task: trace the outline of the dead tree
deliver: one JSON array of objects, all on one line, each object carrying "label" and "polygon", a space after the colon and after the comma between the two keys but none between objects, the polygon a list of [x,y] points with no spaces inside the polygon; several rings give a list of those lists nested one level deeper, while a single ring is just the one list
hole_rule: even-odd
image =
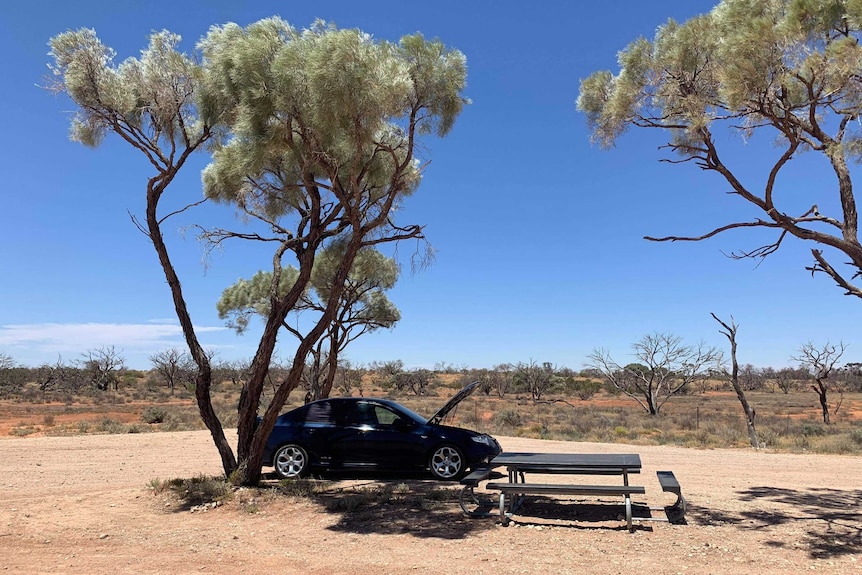
[{"label": "dead tree", "polygon": [[747,429],[751,444],[755,449],[759,449],[759,442],[756,430],[755,421],[755,409],[749,404],[739,380],[739,365],[737,359],[737,346],[736,335],[738,326],[732,317],[729,325],[720,319],[713,313],[710,314],[724,329],[719,331],[728,338],[731,348],[731,365],[730,382],[744,411]]},{"label": "dead tree", "polygon": [[809,342],[800,347],[799,356],[793,356],[791,360],[799,362],[802,366],[811,368],[815,384],[810,386],[817,394],[821,408],[823,421],[827,425],[831,423],[831,418],[827,398],[829,387],[827,381],[846,349],[846,345],[841,341],[836,346],[827,342],[822,348],[815,347],[813,343]]}]

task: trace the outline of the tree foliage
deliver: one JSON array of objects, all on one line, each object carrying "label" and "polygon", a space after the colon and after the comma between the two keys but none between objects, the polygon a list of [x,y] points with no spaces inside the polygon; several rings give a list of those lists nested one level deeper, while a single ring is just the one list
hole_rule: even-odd
[{"label": "tree foliage", "polygon": [[[310,352],[310,360],[303,374],[303,379],[309,401],[327,397],[333,387],[341,356],[349,343],[364,334],[383,328],[392,328],[400,318],[400,313],[384,293],[393,287],[398,276],[398,266],[396,261],[371,248],[365,248],[358,253],[341,292],[334,318]],[[301,341],[305,333],[298,327],[301,319],[303,325],[314,324],[319,316],[325,312],[341,258],[341,244],[336,244],[321,251],[314,263],[308,287],[293,310],[300,316],[295,325],[285,319],[282,323],[283,329]],[[261,271],[248,280],[240,280],[225,290],[217,305],[220,318],[229,320],[229,324],[241,333],[246,329],[252,316],[268,317],[270,310],[269,291],[272,285],[272,272]],[[289,266],[283,270],[283,291],[287,291],[291,286],[289,277],[295,281],[299,274],[295,267]]]},{"label": "tree foliage", "polygon": [[530,394],[532,401],[540,401],[544,395],[557,385],[561,383],[563,379],[558,376],[558,368],[550,362],[543,362],[541,365],[532,359],[527,362],[521,362],[516,365],[512,377],[512,383]]},{"label": "tree foliage", "polygon": [[[862,105],[862,47],[858,46],[862,24],[862,3],[857,0],[724,0],[709,13],[681,23],[671,20],[658,29],[652,41],[639,37],[619,53],[619,74],[600,70],[582,81],[576,107],[586,114],[593,140],[608,148],[629,127],[659,128],[669,133],[668,148],[677,155],[673,163],[693,162],[702,169],[719,174],[730,186],[730,193],[759,210],[760,218],[729,223],[697,237],[646,237],[658,241],[698,241],[731,229],[760,228],[775,231],[775,242],[732,254],[737,258],[763,258],[776,251],[788,235],[815,243],[811,273],[824,272],[849,294],[862,298],[862,289],[856,282],[862,269],[862,250],[858,238],[858,218],[850,166],[862,158],[862,129],[858,121]],[[722,128],[748,138],[764,131],[777,138],[775,157],[765,166],[763,182],[743,181],[737,169],[721,160]],[[792,159],[807,150],[823,155],[829,167],[823,182],[830,181],[835,195],[824,201],[820,187],[799,210],[797,198],[783,192],[781,178]],[[830,263],[837,252],[849,258],[850,271],[841,271]]]}]

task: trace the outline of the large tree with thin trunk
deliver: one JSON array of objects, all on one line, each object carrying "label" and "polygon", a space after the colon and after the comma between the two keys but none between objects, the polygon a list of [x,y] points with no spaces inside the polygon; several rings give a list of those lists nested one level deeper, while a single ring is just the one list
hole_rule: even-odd
[{"label": "large tree with thin trunk", "polygon": [[[59,90],[68,93],[80,108],[73,134],[84,143],[96,145],[105,133],[112,130],[144,154],[157,171],[147,186],[147,231],[159,254],[187,342],[199,372],[196,389],[199,407],[222,455],[224,470],[242,484],[259,481],[264,444],[288,395],[300,382],[308,354],[335,317],[343,288],[359,251],[397,241],[425,239],[421,225],[397,222],[403,201],[419,187],[424,164],[416,152],[423,135],[447,135],[466,101],[462,96],[467,71],[463,54],[417,35],[405,36],[398,44],[375,40],[359,30],[340,30],[317,21],[309,30],[297,30],[276,17],[244,27],[233,24],[212,28],[199,45],[201,65],[175,51],[176,37],[163,32],[154,36],[155,54],[114,66],[109,52],[90,31],[68,33],[52,40]],[[214,229],[201,224],[202,236],[214,247],[236,238],[271,244],[270,311],[242,390],[238,408],[238,442],[236,456],[228,446],[210,401],[211,366],[199,343],[160,230],[166,215],[157,215],[158,200],[189,155],[205,143],[213,144],[213,160],[203,174],[205,198],[235,207],[242,230]],[[296,346],[290,366],[258,423],[258,408],[281,326],[307,290],[317,253],[336,242],[344,247],[324,310]],[[298,271],[294,278],[282,273],[287,257]]]},{"label": "large tree with thin trunk", "polygon": [[212,405],[210,394],[212,375],[210,360],[196,333],[181,284],[162,231],[165,221],[178,212],[165,210],[162,202],[171,184],[191,156],[214,138],[218,115],[214,110],[209,113],[210,120],[201,119],[197,109],[203,71],[195,59],[176,50],[181,37],[165,31],[154,33],[139,58],[129,58],[118,65],[114,62],[115,52],[100,41],[93,29],[82,29],[61,34],[50,39],[53,78],[49,86],[51,90],[68,95],[78,108],[71,122],[71,140],[96,148],[108,133],[116,134],[143,157],[154,172],[143,187],[145,206],[145,223],[135,222],[152,243],[170,290],[175,310],[189,351],[196,365],[195,396],[202,420],[211,433],[227,474],[237,467],[237,462]]},{"label": "large tree with thin trunk", "polygon": [[[827,274],[849,295],[862,297],[862,289],[858,282],[862,268],[862,247],[857,236],[858,218],[850,164],[862,158],[862,124],[858,121],[862,110],[862,47],[858,44],[862,27],[862,2],[854,0],[724,0],[709,13],[681,23],[671,20],[659,27],[652,41],[640,37],[619,53],[620,72],[600,71],[582,80],[576,107],[585,114],[595,142],[610,147],[628,127],[656,128],[668,134],[667,148],[675,155],[669,163],[691,163],[726,180],[731,193],[758,213],[753,219],[730,222],[698,236],[646,237],[656,241],[699,241],[729,230],[759,228],[776,234],[765,244],[731,254],[737,258],[764,258],[779,249],[788,235],[812,243],[813,261],[808,271]],[[723,129],[739,135],[743,141],[761,133],[775,139],[774,156],[764,162],[762,178],[742,178],[740,166],[725,162],[719,150],[728,145]],[[788,193],[785,175],[792,160],[807,150],[824,157],[822,185]],[[834,267],[833,262],[841,257],[850,268]]]}]

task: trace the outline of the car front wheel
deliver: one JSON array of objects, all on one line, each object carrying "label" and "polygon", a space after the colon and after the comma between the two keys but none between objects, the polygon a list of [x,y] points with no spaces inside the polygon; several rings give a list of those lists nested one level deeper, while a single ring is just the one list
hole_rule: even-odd
[{"label": "car front wheel", "polygon": [[430,457],[429,466],[432,474],[436,479],[445,480],[452,480],[459,479],[463,474],[465,470],[465,462],[463,454],[457,447],[450,445],[444,445],[435,449]]},{"label": "car front wheel", "polygon": [[308,473],[309,467],[309,459],[307,451],[301,446],[294,444],[288,444],[279,448],[276,452],[273,459],[273,466],[276,473],[281,479],[292,479],[304,477]]}]

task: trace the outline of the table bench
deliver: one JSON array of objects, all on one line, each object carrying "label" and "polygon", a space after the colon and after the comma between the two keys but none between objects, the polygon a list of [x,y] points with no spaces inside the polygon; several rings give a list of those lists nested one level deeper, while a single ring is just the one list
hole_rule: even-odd
[{"label": "table bench", "polygon": [[666,514],[669,522],[675,524],[685,524],[685,514],[687,505],[686,501],[681,492],[681,488],[679,483],[672,471],[657,471],[657,476],[663,491],[673,493],[677,495],[677,499],[675,503],[664,508]]},{"label": "table bench", "polygon": [[[461,479],[460,484],[464,486],[459,495],[459,504],[464,513],[471,517],[488,517],[492,514],[481,510],[482,504],[475,495],[474,488],[478,487],[479,483],[492,477],[497,478],[503,477],[502,473],[496,472],[492,467],[484,466],[475,469]],[[468,509],[468,504],[474,506],[474,509]]]},{"label": "table bench", "polygon": [[[486,484],[486,489],[500,491],[499,506],[501,521],[504,526],[508,525],[509,519],[516,506],[514,497],[528,494],[541,495],[622,495],[624,499],[626,519],[626,523],[629,531],[633,531],[631,497],[631,493],[644,494],[646,489],[642,486],[622,485],[586,485],[564,484],[512,483],[492,483]],[[506,497],[507,493],[511,496],[509,509],[507,513]]]}]

